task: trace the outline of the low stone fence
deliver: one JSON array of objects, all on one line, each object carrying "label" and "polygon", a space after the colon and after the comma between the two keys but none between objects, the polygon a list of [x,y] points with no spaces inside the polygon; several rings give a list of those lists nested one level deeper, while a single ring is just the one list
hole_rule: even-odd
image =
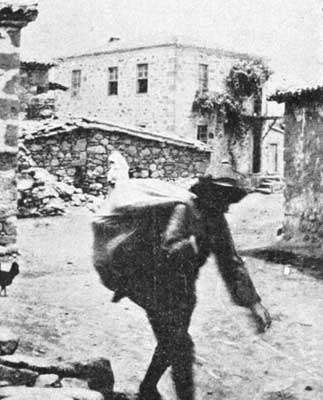
[{"label": "low stone fence", "polygon": [[210,150],[188,142],[145,133],[146,132],[117,129],[103,125],[84,124],[80,126],[75,124],[66,125],[41,131],[37,131],[32,134],[26,134],[23,140],[37,166],[45,168],[52,174],[88,192],[96,193],[107,190],[108,155],[115,150],[119,150],[126,158],[134,177],[148,178],[148,177],[172,180],[179,178],[188,178],[203,175],[210,161]]},{"label": "low stone fence", "polygon": [[109,360],[102,358],[82,361],[60,362],[55,363],[45,358],[33,357],[15,353],[20,339],[13,332],[6,328],[1,327],[0,332],[0,399],[33,400],[41,399],[54,400],[112,400],[113,396],[114,377],[110,362]]}]

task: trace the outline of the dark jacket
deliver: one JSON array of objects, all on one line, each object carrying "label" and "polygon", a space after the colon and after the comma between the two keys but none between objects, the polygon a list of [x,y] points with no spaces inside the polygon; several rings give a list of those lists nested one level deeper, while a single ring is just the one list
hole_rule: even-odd
[{"label": "dark jacket", "polygon": [[[163,237],[162,245],[174,258],[181,257],[176,262],[185,264],[186,261],[195,257],[201,257],[201,262],[205,262],[210,250],[216,257],[219,270],[232,297],[235,303],[242,306],[249,307],[261,300],[255,289],[252,281],[242,259],[237,254],[229,227],[224,215],[222,212],[217,212],[215,207],[210,213],[197,212],[196,207],[183,204],[178,204],[174,209]],[[207,231],[204,230],[206,225]]]}]

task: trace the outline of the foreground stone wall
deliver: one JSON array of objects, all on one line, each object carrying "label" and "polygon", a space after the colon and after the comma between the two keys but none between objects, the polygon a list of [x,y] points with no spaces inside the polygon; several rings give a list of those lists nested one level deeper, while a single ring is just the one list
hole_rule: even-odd
[{"label": "foreground stone wall", "polygon": [[16,198],[15,173],[17,154],[17,140],[19,103],[17,95],[17,86],[19,78],[19,55],[20,37],[21,29],[37,17],[37,10],[33,7],[15,6],[7,5],[1,2],[0,9],[0,256],[8,255],[17,250],[15,246],[16,240]]},{"label": "foreground stone wall", "polygon": [[100,358],[92,359],[85,359],[75,362],[59,362],[55,363],[45,358],[35,357],[23,355],[15,352],[19,343],[19,337],[7,328],[0,327],[0,377],[1,381],[0,398],[23,400],[29,399],[78,400],[84,399],[89,400],[110,400],[113,396],[114,376],[109,359]]},{"label": "foreground stone wall", "polygon": [[285,216],[284,233],[285,239],[300,239],[306,242],[318,242],[323,243],[323,105],[312,103],[303,107],[286,103],[286,109],[285,122],[286,126],[285,141],[285,152],[284,156],[285,162],[286,192],[285,190]]},{"label": "foreground stone wall", "polygon": [[119,150],[126,158],[135,177],[147,178],[149,177],[170,180],[178,178],[194,177],[203,175],[209,163],[210,153],[196,148],[183,146],[132,136],[121,132],[79,128],[69,132],[62,133],[25,140],[25,144],[37,165],[45,168],[53,174],[72,183],[87,192],[107,191],[108,156],[114,150]]}]

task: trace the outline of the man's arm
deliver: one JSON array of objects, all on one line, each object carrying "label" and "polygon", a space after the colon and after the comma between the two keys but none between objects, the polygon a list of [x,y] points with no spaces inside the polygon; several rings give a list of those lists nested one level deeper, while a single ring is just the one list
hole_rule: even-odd
[{"label": "man's arm", "polygon": [[212,234],[211,243],[212,250],[217,259],[218,267],[233,300],[238,305],[250,308],[261,332],[270,327],[271,321],[270,316],[267,310],[262,306],[260,297],[257,292],[241,257],[237,254],[229,227],[224,214],[218,214],[211,223]]}]

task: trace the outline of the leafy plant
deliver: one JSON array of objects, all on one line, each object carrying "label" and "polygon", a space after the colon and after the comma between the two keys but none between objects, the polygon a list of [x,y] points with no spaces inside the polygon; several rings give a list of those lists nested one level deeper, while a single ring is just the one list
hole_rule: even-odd
[{"label": "leafy plant", "polygon": [[210,118],[214,115],[222,112],[223,106],[223,97],[219,94],[211,93],[207,91],[197,91],[192,105],[192,112],[201,116]]},{"label": "leafy plant", "polygon": [[215,115],[224,118],[224,122],[230,127],[230,131],[236,138],[243,137],[248,128],[248,120],[244,108],[244,102],[247,97],[254,96],[254,100],[259,102],[261,98],[263,84],[269,77],[271,72],[261,61],[239,61],[237,64],[233,65],[225,81],[225,89],[223,93],[212,93],[208,91],[201,92],[197,90],[192,106],[192,112],[207,118],[211,118]]},{"label": "leafy plant", "polygon": [[229,91],[234,97],[238,99],[244,97],[257,96],[261,95],[262,86],[268,79],[272,72],[260,61],[240,61],[232,67],[226,79],[226,85]]}]

